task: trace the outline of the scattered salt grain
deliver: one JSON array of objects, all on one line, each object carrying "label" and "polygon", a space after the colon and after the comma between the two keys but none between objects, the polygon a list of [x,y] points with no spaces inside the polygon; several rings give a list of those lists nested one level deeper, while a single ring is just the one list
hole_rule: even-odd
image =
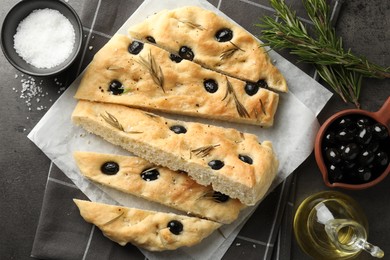
[{"label": "scattered salt grain", "polygon": [[38,68],[52,68],[62,63],[70,56],[75,44],[75,32],[73,27],[69,20],[57,10],[47,9],[39,9],[35,10],[19,23],[16,33],[14,36],[14,47],[17,53],[28,63]]}]

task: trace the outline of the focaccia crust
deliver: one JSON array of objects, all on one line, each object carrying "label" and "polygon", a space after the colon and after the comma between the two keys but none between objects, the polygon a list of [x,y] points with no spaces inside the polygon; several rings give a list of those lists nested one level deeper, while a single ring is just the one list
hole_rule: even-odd
[{"label": "focaccia crust", "polygon": [[83,127],[88,131],[97,134],[112,143],[118,145],[155,164],[164,166],[174,170],[181,170],[185,171],[200,184],[205,185],[211,184],[214,190],[235,198],[248,205],[253,205],[263,197],[270,186],[277,172],[278,162],[272,148],[271,142],[265,140],[260,144],[255,135],[240,132],[234,129],[219,127],[197,123],[172,120],[143,111],[119,105],[80,101],[73,112],[72,119],[74,123]]},{"label": "focaccia crust", "polygon": [[[157,110],[165,112],[237,122],[264,126],[268,127],[272,125],[277,108],[279,99],[278,94],[264,88],[260,88],[252,95],[248,95],[245,90],[247,83],[201,67],[201,66],[187,60],[183,60],[178,63],[170,59],[170,53],[150,44],[143,44],[142,50],[137,54],[132,54],[128,51],[129,45],[134,42],[125,35],[114,35],[112,39],[98,52],[84,74],[74,98],[86,100],[121,104],[137,108]],[[217,84],[217,90],[212,93],[206,90],[204,83],[211,80]],[[120,82],[122,89],[117,91],[124,93],[118,93],[109,88],[113,81]]]},{"label": "focaccia crust", "polygon": [[[104,204],[75,199],[74,200],[80,211],[80,215],[84,218],[84,220],[97,226],[102,231],[105,236],[123,246],[129,243],[154,251],[173,250],[185,246],[192,246],[198,243],[221,226],[221,224],[207,220],[197,218],[178,215],[171,213],[164,213]],[[182,231],[178,234],[172,233],[167,225],[172,221],[177,221],[181,223],[183,227]]]},{"label": "focaccia crust", "polygon": [[[142,22],[129,28],[129,34],[134,38],[146,41],[152,37],[157,45],[174,53],[179,53],[179,49],[183,46],[189,47],[192,51],[194,55],[194,61],[206,67],[240,79],[256,82],[263,79],[271,89],[286,92],[287,88],[286,81],[278,69],[272,64],[268,55],[264,48],[260,46],[258,41],[254,37],[241,27],[225,19],[211,11],[195,6],[188,6],[176,9],[160,11],[156,14],[149,17]],[[218,41],[216,37],[217,32],[223,29],[229,29],[233,37],[229,40]]]},{"label": "focaccia crust", "polygon": [[[157,166],[141,158],[132,156],[124,156],[91,152],[75,152],[74,157],[81,172],[84,176],[93,181],[118,190],[183,211],[188,214],[192,214],[218,222],[226,224],[230,223],[236,219],[240,211],[245,206],[238,200],[229,198],[213,191],[211,186],[206,186],[200,185],[193,180],[184,172],[176,172],[164,167]],[[102,171],[102,167],[106,162],[118,164],[118,171],[113,174],[106,174]],[[155,174],[149,178],[141,175],[145,172],[152,172]]]}]

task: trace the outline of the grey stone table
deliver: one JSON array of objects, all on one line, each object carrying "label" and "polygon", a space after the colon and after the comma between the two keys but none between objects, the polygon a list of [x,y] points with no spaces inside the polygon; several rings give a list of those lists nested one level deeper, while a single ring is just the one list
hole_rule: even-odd
[{"label": "grey stone table", "polygon": [[[94,52],[87,48],[81,65],[77,64],[64,74],[51,78],[35,78],[35,83],[27,76],[14,69],[6,60],[1,52],[0,56],[0,209],[0,259],[29,259],[38,221],[48,174],[55,167],[50,161],[26,136],[79,72],[91,59]],[[344,4],[337,23],[337,32],[343,39],[345,46],[381,65],[390,65],[390,1],[378,0],[347,0]],[[359,202],[366,214],[370,225],[369,238],[371,242],[382,247],[386,253],[390,255],[390,220],[390,177],[372,189],[357,191],[343,191]],[[259,30],[253,26],[262,14],[272,15],[272,11],[267,0],[213,0],[212,3],[252,33],[259,34]],[[292,213],[304,198],[316,192],[328,189],[323,183],[312,154],[295,172],[295,200],[286,205]],[[372,111],[377,111],[390,94],[389,80],[364,79],[361,97],[362,108]],[[280,237],[281,249],[288,248],[288,255],[281,252],[274,252],[273,259],[308,259],[298,247],[294,238],[290,235]],[[345,104],[335,95],[317,118],[321,123],[334,113],[343,109],[352,108],[350,104]],[[24,84],[35,84],[41,88],[42,93],[31,100],[20,96]],[[133,1],[135,6],[124,10],[119,7],[123,1],[112,1],[110,8],[127,18],[142,1]],[[99,1],[86,1],[68,0],[79,14],[87,13],[92,4]],[[239,256],[256,259],[244,246],[238,250],[232,249],[225,259],[235,259]],[[1,0],[0,21],[2,21],[10,8],[19,1],[13,0]],[[96,38],[90,38],[88,44],[93,50],[101,47],[107,35],[96,33]],[[96,22],[92,16],[82,16],[84,29],[88,30]],[[300,1],[286,1],[293,4],[300,16],[305,17]],[[306,64],[296,63],[300,68],[311,75],[314,69]],[[291,61],[296,62],[295,58],[285,52],[280,53]],[[111,23],[113,34],[121,24],[116,22]],[[287,218],[286,228],[291,227],[291,218]],[[368,255],[363,254],[357,259],[369,259]],[[102,23],[110,23],[111,19],[107,17]],[[249,222],[257,222],[253,218]]]}]

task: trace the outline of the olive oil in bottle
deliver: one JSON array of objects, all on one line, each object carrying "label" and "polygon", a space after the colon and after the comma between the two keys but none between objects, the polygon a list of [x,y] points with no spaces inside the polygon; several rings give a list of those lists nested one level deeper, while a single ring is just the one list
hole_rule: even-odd
[{"label": "olive oil in bottle", "polygon": [[339,192],[331,191],[325,191],[313,195],[305,199],[298,208],[294,220],[294,231],[296,239],[299,245],[304,252],[315,259],[350,259],[355,257],[363,250],[368,252],[372,255],[379,258],[384,256],[383,251],[379,248],[370,244],[366,241],[368,225],[366,217],[360,208],[354,200],[348,196]]}]

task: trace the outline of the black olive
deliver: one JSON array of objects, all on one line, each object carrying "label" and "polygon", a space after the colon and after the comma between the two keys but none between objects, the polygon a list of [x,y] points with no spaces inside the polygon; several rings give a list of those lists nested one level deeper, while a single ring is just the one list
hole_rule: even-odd
[{"label": "black olive", "polygon": [[114,95],[119,95],[123,93],[124,91],[124,87],[121,82],[117,81],[119,80],[114,80],[110,83],[109,87],[109,91]]},{"label": "black olive", "polygon": [[207,92],[211,93],[215,93],[218,89],[218,84],[215,80],[211,79],[206,79],[208,80],[204,80],[203,85],[204,83],[204,88],[205,88]]},{"label": "black olive", "polygon": [[239,154],[238,158],[242,161],[248,164],[252,165],[253,163],[253,162],[252,158],[246,155],[243,155]]},{"label": "black olive", "polygon": [[372,124],[371,120],[368,118],[366,117],[362,117],[364,118],[359,118],[356,123],[358,127],[362,128],[368,126]]},{"label": "black olive", "polygon": [[388,138],[389,137],[389,133],[387,129],[383,124],[377,123],[372,127],[372,131],[376,138],[380,140],[384,140]]},{"label": "black olive", "polygon": [[194,54],[191,48],[190,48],[186,46],[182,46],[181,48],[180,46],[179,52],[179,56],[184,59],[192,61],[194,58]]},{"label": "black olive", "polygon": [[258,91],[259,89],[259,85],[253,82],[246,82],[246,84],[244,88],[246,93],[250,96],[251,96],[255,95]]},{"label": "black olive", "polygon": [[346,128],[350,126],[352,122],[352,120],[348,117],[343,117],[345,118],[341,118],[338,123],[338,127],[342,128]]},{"label": "black olive", "polygon": [[148,169],[142,172],[141,174],[141,178],[146,181],[153,181],[159,178],[159,174],[160,175],[158,170],[151,168],[153,169]]},{"label": "black olive", "polygon": [[357,173],[356,175],[358,179],[364,182],[366,182],[370,180],[372,176],[371,170],[367,168],[361,167],[357,169]]},{"label": "black olive", "polygon": [[177,63],[179,63],[184,59],[182,58],[178,55],[171,53],[169,57],[170,57],[171,60]]},{"label": "black olive", "polygon": [[371,142],[372,136],[372,132],[371,127],[363,127],[365,128],[361,128],[357,135],[357,140],[360,144],[367,145]]},{"label": "black olive", "polygon": [[341,156],[339,150],[335,148],[328,148],[325,153],[328,160],[330,162],[333,164],[337,164],[341,162]]},{"label": "black olive", "polygon": [[342,158],[345,160],[354,160],[359,154],[360,150],[359,146],[355,143],[351,143],[347,144],[341,153]]},{"label": "black olive", "polygon": [[330,165],[328,169],[328,176],[329,180],[331,183],[335,182],[339,182],[343,180],[344,176],[343,173],[340,168],[334,165]]},{"label": "black olive", "polygon": [[155,39],[151,36],[146,36],[146,40],[152,43],[156,43]]},{"label": "black olive", "polygon": [[184,126],[178,125],[174,125],[170,127],[170,130],[177,134],[184,134],[188,131],[187,130]]},{"label": "black olive", "polygon": [[216,202],[221,202],[221,203],[225,202],[229,200],[229,196],[226,195],[216,191],[212,194],[214,195],[212,196],[214,200],[218,201]]},{"label": "black olive", "polygon": [[354,134],[349,131],[347,131],[349,130],[345,128],[341,130],[336,133],[336,139],[340,141],[341,142],[349,142],[353,141],[354,137]]},{"label": "black olive", "polygon": [[350,161],[346,161],[348,160],[344,161],[343,161],[342,165],[342,169],[345,170],[351,170],[355,168],[357,164],[356,163],[354,160]]},{"label": "black olive", "polygon": [[335,133],[332,131],[325,133],[324,142],[327,145],[331,144],[335,144],[336,142]]},{"label": "black olive", "polygon": [[358,158],[360,165],[364,166],[368,165],[372,163],[375,157],[375,154],[372,152],[366,149],[360,153],[360,154]]},{"label": "black olive", "polygon": [[365,147],[369,150],[374,153],[378,150],[380,146],[379,142],[375,141],[372,141]]},{"label": "black olive", "polygon": [[231,30],[227,28],[223,28],[216,32],[215,37],[218,42],[225,42],[229,41],[233,38],[233,34],[232,30]]},{"label": "black olive", "polygon": [[129,46],[128,49],[129,53],[136,55],[140,53],[142,51],[144,44],[141,42],[137,41],[133,41]]},{"label": "black olive", "polygon": [[266,81],[262,79],[261,79],[257,81],[257,85],[261,88],[268,88],[268,85]]},{"label": "black olive", "polygon": [[213,170],[217,170],[221,169],[224,165],[224,163],[222,161],[218,160],[213,160],[208,163],[208,164]]},{"label": "black olive", "polygon": [[175,235],[179,235],[183,230],[183,225],[180,221],[174,220],[173,220],[169,222],[168,221],[167,228],[169,228],[170,232],[174,234]]},{"label": "black olive", "polygon": [[387,153],[386,153],[382,151],[378,151],[375,155],[375,160],[378,165],[382,167],[387,166],[389,162]]},{"label": "black olive", "polygon": [[101,167],[102,174],[103,173],[107,175],[114,175],[119,171],[119,167],[118,163],[111,161],[107,162],[105,162]]}]

